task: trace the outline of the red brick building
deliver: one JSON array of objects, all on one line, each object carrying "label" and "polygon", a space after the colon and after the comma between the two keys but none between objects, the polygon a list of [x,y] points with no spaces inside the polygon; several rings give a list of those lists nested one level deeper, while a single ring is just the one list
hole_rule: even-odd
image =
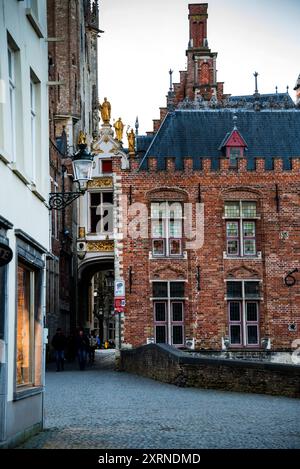
[{"label": "red brick building", "polygon": [[181,82],[169,91],[167,108],[162,110],[161,119],[154,122],[154,134],[137,138],[137,153],[131,156],[131,170],[121,170],[119,159],[114,157],[114,168],[121,186],[119,203],[120,239],[116,245],[116,256],[126,283],[126,307],[122,329],[123,345],[136,346],[152,341],[169,343],[178,347],[188,346],[206,350],[237,349],[264,350],[291,350],[293,341],[298,338],[300,323],[300,299],[299,295],[300,269],[300,241],[299,237],[300,215],[300,112],[288,94],[261,95],[257,92],[250,96],[229,97],[223,93],[223,85],[216,80],[216,54],[211,52],[207,43],[207,4],[189,4],[190,40],[187,55],[188,66],[186,72],[181,72]]}]

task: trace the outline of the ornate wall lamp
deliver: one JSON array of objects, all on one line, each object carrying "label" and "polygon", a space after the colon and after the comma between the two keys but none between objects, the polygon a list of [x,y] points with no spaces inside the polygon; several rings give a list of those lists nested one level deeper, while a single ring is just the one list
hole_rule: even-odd
[{"label": "ornate wall lamp", "polygon": [[49,198],[49,206],[50,210],[60,210],[64,209],[87,191],[87,184],[92,178],[93,154],[89,153],[86,142],[86,137],[81,130],[79,137],[78,146],[80,150],[71,157],[74,177],[74,181],[78,183],[79,189],[77,192],[65,192],[64,177],[64,173],[68,170],[63,164],[62,169],[63,176],[62,181],[62,192],[50,193]]}]

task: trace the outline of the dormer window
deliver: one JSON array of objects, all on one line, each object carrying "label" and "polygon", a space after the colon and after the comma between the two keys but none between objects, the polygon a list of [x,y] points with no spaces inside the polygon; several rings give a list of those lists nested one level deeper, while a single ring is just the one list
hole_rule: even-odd
[{"label": "dormer window", "polygon": [[243,137],[237,128],[236,124],[237,116],[233,116],[234,123],[234,127],[232,131],[226,134],[222,143],[219,148],[223,153],[229,159],[230,165],[229,163],[230,168],[238,168],[238,159],[244,157],[245,150],[247,149],[247,145]]},{"label": "dormer window", "polygon": [[242,147],[227,147],[227,157],[229,158],[230,164],[230,168],[236,168],[238,163],[238,159],[244,156],[244,148]]}]

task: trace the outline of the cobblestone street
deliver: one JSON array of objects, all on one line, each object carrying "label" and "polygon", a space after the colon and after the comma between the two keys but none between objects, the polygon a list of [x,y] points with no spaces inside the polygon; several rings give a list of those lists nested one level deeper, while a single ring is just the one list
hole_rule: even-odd
[{"label": "cobblestone street", "polygon": [[52,368],[48,370],[46,377],[46,401],[45,431],[28,441],[22,448],[81,448],[108,449],[115,448],[144,449],[158,448],[163,449],[180,448],[184,449],[219,448],[300,448],[300,401],[296,399],[186,388],[181,388],[125,373],[113,371],[112,367],[114,351],[97,351],[96,365],[83,371],[67,365],[65,372],[57,373]]}]

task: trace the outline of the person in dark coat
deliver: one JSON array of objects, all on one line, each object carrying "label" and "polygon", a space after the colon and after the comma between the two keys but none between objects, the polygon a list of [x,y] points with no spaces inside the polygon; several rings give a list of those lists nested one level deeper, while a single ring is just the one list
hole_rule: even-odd
[{"label": "person in dark coat", "polygon": [[83,330],[81,329],[78,336],[77,337],[76,343],[77,353],[79,364],[79,366],[80,370],[84,370],[86,365],[86,361],[88,352],[89,352],[89,338],[85,335]]},{"label": "person in dark coat", "polygon": [[63,371],[64,369],[64,353],[66,345],[66,338],[61,328],[57,328],[56,333],[53,338],[51,344],[53,347],[55,351],[56,367],[56,371]]}]

